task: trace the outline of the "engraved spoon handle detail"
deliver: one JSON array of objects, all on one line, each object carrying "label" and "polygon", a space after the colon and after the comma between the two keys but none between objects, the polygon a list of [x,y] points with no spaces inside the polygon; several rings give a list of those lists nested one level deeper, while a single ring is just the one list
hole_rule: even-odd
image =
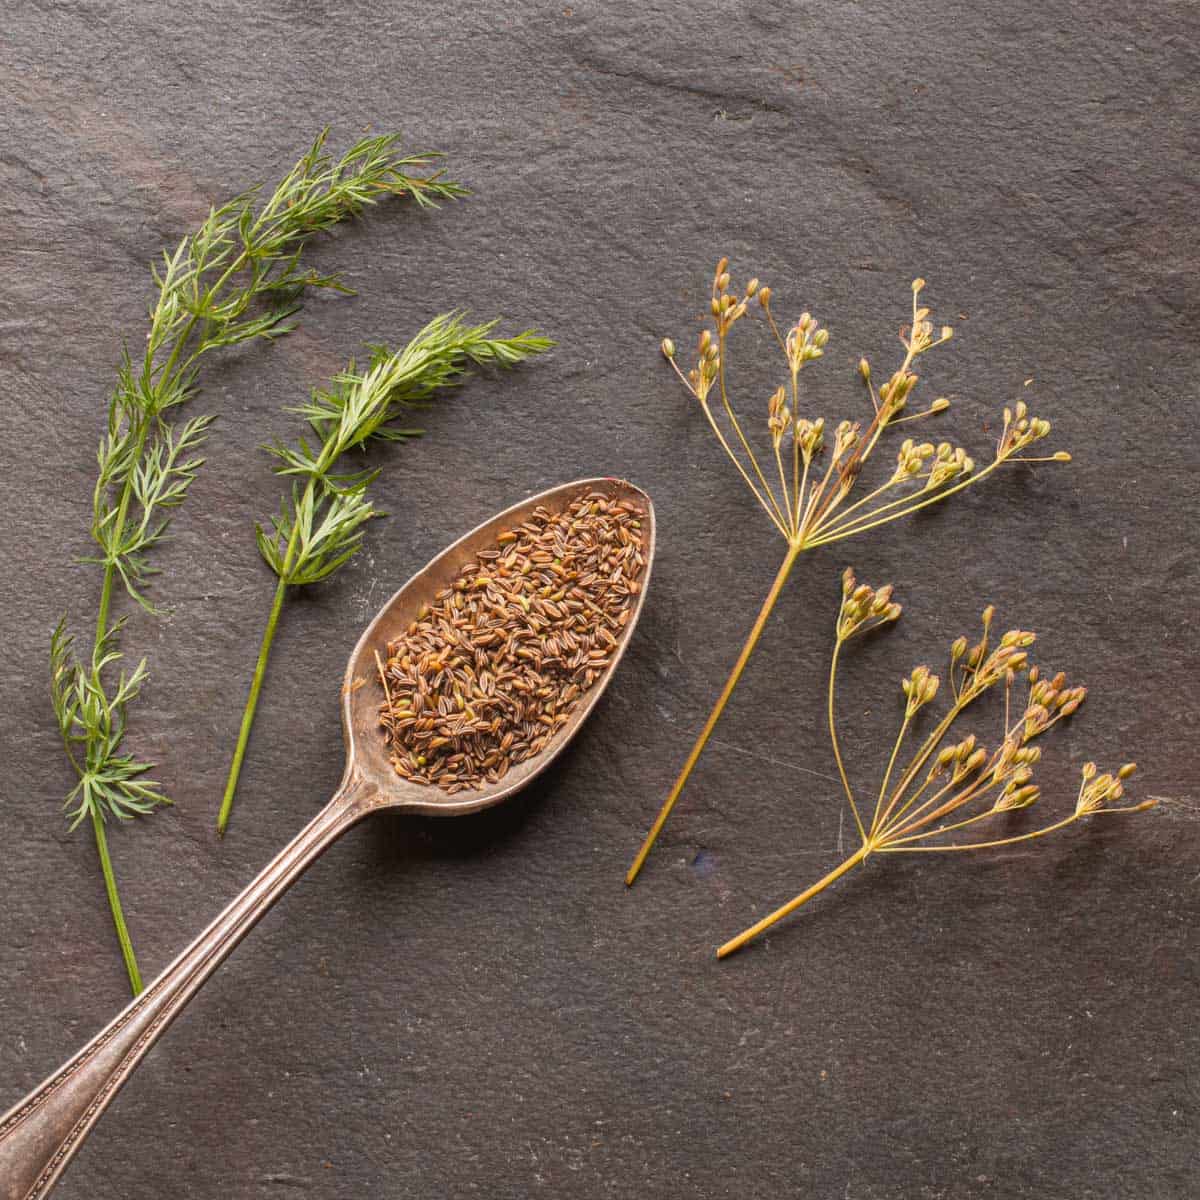
[{"label": "engraved spoon handle detail", "polygon": [[209,976],[304,869],[368,810],[374,787],[352,779],[276,857],[154,981],[86,1045],[0,1119],[0,1200],[43,1200],[102,1112],[153,1044]]}]

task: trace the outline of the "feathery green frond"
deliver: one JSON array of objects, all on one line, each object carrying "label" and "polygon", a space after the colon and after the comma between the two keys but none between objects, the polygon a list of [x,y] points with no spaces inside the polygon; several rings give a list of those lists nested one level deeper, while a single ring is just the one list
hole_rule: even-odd
[{"label": "feathery green frond", "polygon": [[[79,779],[67,802],[72,829],[89,816],[96,822],[144,815],[168,799],[146,775],[152,767],[122,750],[128,710],[147,674],[144,660],[131,672],[119,671],[116,643],[123,623],[109,616],[117,584],[148,613],[157,611],[146,593],[154,547],[167,536],[173,510],[183,503],[203,461],[198,453],[213,418],[205,415],[175,423],[172,412],[195,397],[200,360],[211,351],[287,334],[305,293],[311,289],[349,292],[336,276],[310,271],[301,262],[308,240],[388,195],[408,196],[424,207],[464,194],[464,189],[443,177],[436,154],[401,155],[395,134],[362,139],[338,159],[327,153],[325,131],[268,196],[256,187],[211,210],[205,220],[150,268],[155,290],[146,337],[122,352],[98,455],[90,534],[98,551],[86,560],[104,569],[91,662],[79,663],[64,624],[51,639],[52,700],[64,744]],[[135,993],[141,984],[120,907],[101,824],[96,825],[96,838],[119,939]],[[336,568],[337,553],[326,553],[330,540],[343,541],[344,518],[328,530],[318,521],[308,533],[316,570]]]},{"label": "feathery green frond", "polygon": [[332,575],[361,549],[367,522],[380,514],[366,494],[379,471],[346,469],[341,461],[348,452],[365,447],[372,440],[396,441],[420,436],[423,431],[396,423],[410,411],[424,406],[438,393],[461,383],[472,365],[510,367],[552,347],[553,342],[529,330],[508,338],[492,336],[498,321],[469,325],[463,313],[451,312],[434,317],[403,349],[394,352],[383,346],[371,346],[367,369],[359,371],[353,361],[324,388],[315,390],[308,401],[292,410],[307,420],[311,436],[301,435],[293,445],[276,442],[265,448],[276,459],[275,474],[292,479],[292,489],[268,527],[255,526],[259,553],[278,579],[218,818],[218,831],[226,828],[278,619],[288,587],[320,582]]},{"label": "feathery green frond", "polygon": [[147,675],[146,660],[141,660],[132,672],[121,671],[114,683],[105,680],[105,671],[122,658],[115,645],[122,623],[115,624],[95,644],[91,664],[81,664],[75,656],[72,637],[66,633],[65,623],[60,623],[51,638],[51,684],[53,704],[63,745],[79,777],[64,806],[69,810],[69,828],[73,830],[85,819],[96,814],[103,822],[111,815],[123,820],[150,812],[156,806],[170,802],[154,781],[144,778],[151,766],[122,751],[129,704],[136,698]]}]

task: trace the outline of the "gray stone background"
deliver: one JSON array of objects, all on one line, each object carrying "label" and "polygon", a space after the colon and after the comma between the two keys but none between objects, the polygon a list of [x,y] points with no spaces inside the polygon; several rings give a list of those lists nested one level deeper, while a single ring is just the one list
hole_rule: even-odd
[{"label": "gray stone background", "polygon": [[[84,552],[95,445],[121,339],[142,336],[150,260],[225,194],[280,174],[325,123],[340,148],[364,130],[402,129],[412,147],[440,147],[475,197],[431,215],[393,204],[320,244],[312,261],[344,272],[358,298],[311,302],[296,336],[209,368],[202,403],[221,417],[156,588],[171,618],[133,621],[126,647],[149,652],[154,677],[135,713],[130,745],[156,761],[177,806],[110,838],[142,967],[153,975],[326,799],[341,773],[337,680],[357,632],[396,585],[462,530],[527,493],[587,473],[622,473],[651,491],[659,511],[660,553],[647,611],[621,673],[576,745],[536,787],[503,809],[455,823],[380,817],[352,831],[281,903],[199,996],[118,1098],[58,1189],[64,1200],[158,1197],[484,1197],[1181,1198],[1196,1194],[1200,827],[1197,773],[1196,526],[1200,14],[1191,3],[825,4],[229,3],[16,3],[0,32],[0,385],[3,408],[3,855],[0,874],[0,1109],[15,1101],[127,999],[90,836],[68,835],[58,806],[70,783],[46,701],[46,639],[63,610],[82,628],[94,619],[98,573],[71,561]],[[638,888],[626,893],[620,876],[723,678],[783,551],[656,353],[664,332],[690,347],[715,258],[772,283],[782,310],[812,308],[834,333],[810,400],[832,420],[863,412],[851,370],[861,351],[888,365],[916,273],[956,339],[926,364],[925,394],[956,397],[940,428],[983,454],[1003,403],[1026,393],[1076,458],[1071,467],[1017,468],[927,516],[804,559],[712,747]],[[984,857],[896,856],[853,875],[750,952],[717,966],[712,947],[834,865],[845,826],[820,712],[839,571],[850,562],[870,581],[894,580],[907,606],[900,627],[850,656],[841,703],[855,779],[876,779],[898,714],[898,675],[973,627],[983,602],[1042,634],[1042,658],[1092,686],[1085,712],[1047,748],[1045,806],[1068,805],[1084,758],[1143,763],[1137,794],[1170,798],[1158,811]],[[282,410],[369,340],[404,340],[432,313],[460,304],[558,338],[554,355],[507,378],[477,381],[429,416],[427,439],[388,454],[379,493],[392,514],[350,570],[292,603],[282,628],[230,836],[216,841],[213,820],[270,588],[251,533],[279,495],[259,444],[296,426]],[[760,412],[776,368],[741,375],[749,405]]]}]

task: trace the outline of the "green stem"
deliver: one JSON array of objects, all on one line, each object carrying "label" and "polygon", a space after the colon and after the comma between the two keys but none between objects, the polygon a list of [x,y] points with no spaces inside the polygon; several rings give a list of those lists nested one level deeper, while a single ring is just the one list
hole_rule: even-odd
[{"label": "green stem", "polygon": [[227,826],[251,730],[254,722],[257,704],[280,614],[288,585],[285,574],[279,579],[265,630],[263,635],[249,694],[247,700],[218,818],[217,827],[218,833],[223,835]]},{"label": "green stem", "polygon": [[[96,844],[115,929],[134,996],[139,995],[143,986],[135,954],[124,916],[105,836],[103,818],[93,805],[92,814]],[[108,634],[108,624],[115,579],[115,562],[110,558],[105,565],[96,626],[95,643],[97,648]],[[132,494],[132,477],[130,473],[123,484],[115,530],[118,543],[122,534]],[[140,458],[148,430],[148,424],[144,423],[139,435],[138,450],[135,460]]]},{"label": "green stem", "polygon": [[625,884],[630,887],[636,879],[714,730],[754,650],[777,600],[803,547],[800,543],[792,543],[732,671],[719,697],[674,784],[626,875]]},{"label": "green stem", "polygon": [[[279,618],[299,545],[300,522],[295,519],[284,555],[272,606],[264,632],[249,695],[246,704],[218,818],[217,829],[219,835],[223,835],[228,823],[251,730],[255,720],[257,704]],[[310,496],[314,487],[314,480],[309,478],[305,490],[306,499]],[[326,469],[328,465],[322,455],[320,469]]]},{"label": "green stem", "polygon": [[107,633],[109,613],[115,573],[115,564],[110,561],[105,564],[96,628],[96,644],[101,641]]},{"label": "green stem", "polygon": [[139,995],[144,988],[130,937],[125,921],[106,840],[104,821],[97,808],[92,805],[92,818],[97,848],[107,894],[120,948],[128,974],[133,996]]},{"label": "green stem", "polygon": [[[108,624],[115,578],[116,564],[111,554],[105,565],[97,619],[95,641],[97,646],[107,637],[109,629]],[[118,505],[118,511],[110,545],[116,546],[118,551],[123,534],[133,490],[133,469],[132,465],[125,478]],[[149,430],[150,421],[144,418],[139,432],[136,451],[131,462],[135,464],[141,460]]]}]

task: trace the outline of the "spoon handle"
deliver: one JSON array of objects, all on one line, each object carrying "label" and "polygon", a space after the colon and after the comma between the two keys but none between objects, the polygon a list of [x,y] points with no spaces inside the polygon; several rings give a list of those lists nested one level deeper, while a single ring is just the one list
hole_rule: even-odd
[{"label": "spoon handle", "polygon": [[302,871],[346,830],[368,811],[369,791],[364,785],[351,781],[157,978],[84,1047],[0,1119],[0,1200],[43,1200],[91,1128],[145,1054],[208,977]]}]

